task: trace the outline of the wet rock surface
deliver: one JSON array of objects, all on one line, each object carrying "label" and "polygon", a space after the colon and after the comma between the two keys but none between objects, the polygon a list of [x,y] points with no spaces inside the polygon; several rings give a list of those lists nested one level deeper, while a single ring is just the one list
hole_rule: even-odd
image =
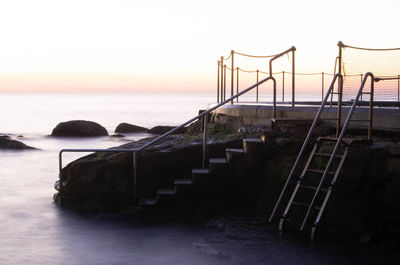
[{"label": "wet rock surface", "polygon": [[[176,128],[173,126],[155,126],[149,130],[149,133],[156,134],[160,134],[160,135],[165,133],[169,131],[170,130]],[[187,130],[187,128],[185,127],[179,129],[173,133],[174,135],[179,134],[185,134]]]},{"label": "wet rock surface", "polygon": [[75,137],[87,137],[104,136],[108,136],[108,132],[104,127],[99,124],[95,122],[82,120],[71,120],[73,121],[62,122],[57,125],[52,131],[51,136]]}]

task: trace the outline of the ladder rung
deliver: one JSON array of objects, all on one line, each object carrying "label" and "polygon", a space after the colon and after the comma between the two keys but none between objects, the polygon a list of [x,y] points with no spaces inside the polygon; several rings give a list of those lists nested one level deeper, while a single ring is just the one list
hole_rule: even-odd
[{"label": "ladder rung", "polygon": [[362,92],[362,94],[371,94],[371,92]]},{"label": "ladder rung", "polygon": [[[310,205],[305,203],[297,202],[293,201],[292,204],[295,205],[306,207],[309,207]],[[319,210],[320,208],[321,207],[313,206],[312,208]]]},{"label": "ladder rung", "polygon": [[[331,157],[331,154],[327,153],[316,153],[313,155],[318,156],[327,157]],[[342,155],[335,155],[335,158],[342,158]]]},{"label": "ladder rung", "polygon": [[[300,185],[301,188],[313,190],[317,190],[317,187],[305,185]],[[321,188],[320,191],[327,192],[328,190],[329,189]]]},{"label": "ladder rung", "polygon": [[340,94],[337,92],[333,92],[332,90],[331,94]]},{"label": "ladder rung", "polygon": [[[307,169],[307,171],[315,173],[319,173],[323,174],[324,172],[324,170],[312,169]],[[328,171],[328,174],[333,175],[336,173],[333,171]]]},{"label": "ladder rung", "polygon": [[[338,138],[332,137],[318,137],[317,141],[320,142],[337,142],[338,140]],[[350,145],[352,143],[353,139],[349,138],[342,138],[342,143],[346,145]]]}]

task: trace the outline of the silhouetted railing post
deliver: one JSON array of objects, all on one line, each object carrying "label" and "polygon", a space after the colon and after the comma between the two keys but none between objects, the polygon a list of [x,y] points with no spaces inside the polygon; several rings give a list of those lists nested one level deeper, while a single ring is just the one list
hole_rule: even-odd
[{"label": "silhouetted railing post", "polygon": [[293,46],[292,55],[292,105],[294,108],[295,104],[295,50],[296,50]]},{"label": "silhouetted railing post", "polygon": [[321,95],[322,97],[321,98],[323,101],[324,95],[324,72],[322,72],[322,83],[321,87],[322,91]]},{"label": "silhouetted railing post", "polygon": [[[256,101],[258,104],[259,98],[259,87],[257,84],[256,91]],[[256,70],[256,77],[257,75],[256,79],[256,83],[260,82],[259,81],[259,70]]]},{"label": "silhouetted railing post", "polygon": [[[360,75],[360,84],[361,86],[363,80],[363,76],[361,73]],[[361,102],[363,99],[363,95],[361,92],[360,98],[361,96]]]},{"label": "silhouetted railing post", "polygon": [[[397,97],[399,103],[400,101],[400,75],[398,75],[397,84],[397,91],[398,89]],[[400,109],[400,104],[399,107]]]},{"label": "silhouetted railing post", "polygon": [[[237,67],[237,78],[236,83],[237,81],[236,90],[237,95],[239,92],[239,67]],[[236,101],[239,102],[239,97],[238,98],[237,96]]]},{"label": "silhouetted railing post", "polygon": [[[234,93],[234,50],[231,50],[231,97],[233,97]],[[231,101],[231,104],[233,104],[233,98]]]},{"label": "silhouetted railing post", "polygon": [[226,65],[224,65],[224,88],[223,86],[224,94],[224,100],[226,100]]},{"label": "silhouetted railing post", "polygon": [[223,56],[221,56],[221,60],[220,64],[221,68],[221,73],[220,71],[221,77],[220,89],[221,93],[220,91],[220,96],[221,102],[222,102],[224,98],[223,95],[223,87],[224,79],[223,70],[224,60]]},{"label": "silhouetted railing post", "polygon": [[217,103],[221,102],[220,101],[220,62],[218,59],[217,64],[218,62],[217,78]]},{"label": "silhouetted railing post", "polygon": [[203,144],[202,165],[204,169],[207,166],[206,161],[207,157],[206,152],[207,154],[207,132],[208,118],[208,114],[207,114],[203,116]]},{"label": "silhouetted railing post", "polygon": [[285,77],[285,71],[282,71],[282,101],[284,104],[284,91]]}]

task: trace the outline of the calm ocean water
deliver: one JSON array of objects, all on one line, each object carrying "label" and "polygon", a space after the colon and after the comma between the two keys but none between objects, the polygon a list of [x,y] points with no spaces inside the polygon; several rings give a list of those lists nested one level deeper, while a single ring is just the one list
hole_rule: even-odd
[{"label": "calm ocean water", "polygon": [[[308,246],[299,245],[275,236],[271,236],[260,242],[233,240],[215,240],[222,253],[229,252],[234,253],[234,259],[222,255],[212,246],[208,247],[204,240],[213,236],[214,231],[199,225],[188,225],[157,222],[145,222],[133,219],[126,220],[115,216],[102,215],[98,216],[84,215],[61,209],[54,204],[52,198],[54,192],[53,185],[58,176],[58,151],[63,148],[104,148],[119,145],[131,140],[136,140],[149,135],[143,134],[129,135],[125,138],[101,137],[88,139],[58,138],[47,137],[58,122],[76,119],[83,119],[95,121],[106,127],[111,135],[119,122],[127,122],[146,127],[158,125],[177,125],[197,114],[198,110],[205,107],[215,100],[214,95],[164,94],[153,95],[142,94],[0,94],[0,134],[11,134],[13,138],[40,149],[40,151],[0,151],[0,264],[170,264],[320,264],[322,256],[325,264],[342,264],[353,263],[354,259],[348,259],[345,255],[323,249],[316,250]],[[199,250],[198,245],[205,245],[206,252]],[[77,156],[70,156],[65,159],[70,161]]]}]

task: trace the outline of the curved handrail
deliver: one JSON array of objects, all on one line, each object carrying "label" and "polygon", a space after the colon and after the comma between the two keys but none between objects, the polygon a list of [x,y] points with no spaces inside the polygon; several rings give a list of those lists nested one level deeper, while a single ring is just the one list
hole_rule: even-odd
[{"label": "curved handrail", "polygon": [[[62,154],[66,152],[133,152],[133,183],[134,187],[133,194],[133,200],[136,196],[136,178],[137,160],[136,153],[141,151],[153,144],[167,137],[167,136],[193,122],[207,115],[218,108],[222,106],[255,88],[269,80],[273,80],[273,116],[276,117],[276,81],[274,77],[270,76],[256,83],[244,90],[229,98],[209,109],[204,111],[195,117],[170,130],[147,143],[137,148],[125,149],[118,148],[116,149],[110,148],[112,149],[64,149],[60,150],[59,155],[59,175],[61,181],[62,161]],[[60,192],[62,189],[62,183],[60,183]]]}]

